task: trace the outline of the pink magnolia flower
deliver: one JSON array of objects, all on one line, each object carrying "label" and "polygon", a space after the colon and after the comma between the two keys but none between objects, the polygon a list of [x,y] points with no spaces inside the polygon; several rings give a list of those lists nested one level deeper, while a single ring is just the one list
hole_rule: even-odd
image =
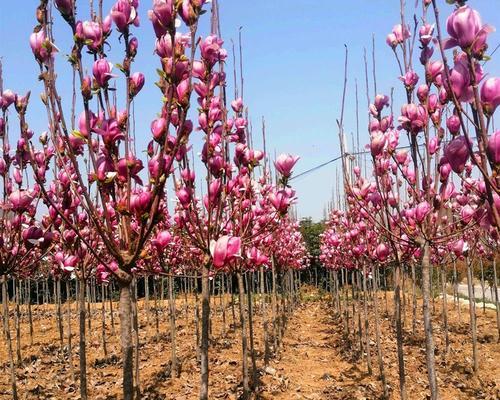
[{"label": "pink magnolia flower", "polygon": [[419,78],[419,77],[416,72],[412,71],[414,70],[409,70],[405,75],[400,77],[399,79],[404,83],[405,87],[410,88],[408,89],[413,89],[418,82]]},{"label": "pink magnolia flower", "polygon": [[178,190],[175,192],[180,203],[184,208],[188,207],[191,200],[192,196],[191,190],[188,188],[182,188]]},{"label": "pink magnolia flower", "polygon": [[428,150],[430,155],[431,155],[435,154],[439,146],[439,141],[438,137],[432,137],[429,141],[428,146]]},{"label": "pink magnolia flower", "polygon": [[[79,132],[83,137],[88,138],[90,133],[87,128],[86,116],[86,112],[84,111],[83,110],[79,117],[78,122]],[[90,131],[94,131],[97,127],[98,121],[98,119],[92,111],[90,111],[89,119],[89,123]]]},{"label": "pink magnolia flower", "polygon": [[289,154],[280,154],[274,163],[276,169],[283,177],[287,178],[291,175],[293,167],[294,167],[297,162],[297,161],[301,158],[297,156],[293,156]]},{"label": "pink magnolia flower", "polygon": [[404,129],[414,134],[416,134],[421,131],[428,122],[428,114],[426,109],[421,105],[417,105],[413,103],[402,105],[401,111],[401,115],[398,119]]},{"label": "pink magnolia flower", "polygon": [[29,226],[29,227],[23,230],[22,233],[22,237],[24,241],[29,243],[31,245],[36,245],[42,242],[43,242],[43,231],[39,227],[33,226]]},{"label": "pink magnolia flower", "polygon": [[202,41],[200,45],[201,55],[203,60],[207,65],[212,66],[219,61],[223,61],[227,56],[226,50],[222,48],[224,41],[216,36],[214,35],[209,35]]},{"label": "pink magnolia flower", "polygon": [[463,6],[458,8],[448,17],[446,25],[447,31],[451,38],[445,41],[445,48],[450,48],[456,46],[458,46],[465,50],[472,48],[476,53],[484,52],[486,44],[487,35],[494,30],[493,28],[487,25],[483,25],[479,13],[468,6]]},{"label": "pink magnolia flower", "polygon": [[214,241],[212,242],[210,251],[213,259],[213,265],[217,268],[221,268],[225,266],[231,262],[231,261],[240,256],[241,250],[241,237],[227,236],[227,235],[219,238],[216,242]]},{"label": "pink magnolia flower", "polygon": [[491,77],[484,82],[481,88],[481,99],[485,112],[491,115],[495,112],[496,108],[500,105],[500,78],[496,77]]},{"label": "pink magnolia flower", "polygon": [[107,86],[109,80],[114,77],[111,73],[112,67],[113,69],[113,64],[109,62],[106,59],[102,58],[94,62],[93,69],[93,75],[96,82],[99,87],[103,88]]},{"label": "pink magnolia flower", "polygon": [[460,257],[466,252],[468,248],[467,243],[462,239],[460,239],[455,242],[451,244],[451,249],[455,255],[456,257]]},{"label": "pink magnolia flower", "polygon": [[408,159],[408,151],[406,150],[398,150],[395,155],[396,161],[403,166]]},{"label": "pink magnolia flower", "polygon": [[138,20],[135,8],[131,5],[129,0],[118,0],[113,6],[111,12],[111,17],[117,28],[120,32],[124,32],[128,25],[132,23],[138,25]]},{"label": "pink magnolia flower", "polygon": [[167,122],[165,118],[161,117],[152,121],[151,126],[151,131],[153,135],[154,139],[159,141],[161,139],[166,135],[167,131]]},{"label": "pink magnolia flower", "polygon": [[149,191],[142,191],[144,192],[136,193],[132,194],[130,200],[130,207],[132,212],[139,216],[145,215],[143,214],[148,211],[152,198],[152,193]]},{"label": "pink magnolia flower", "polygon": [[183,105],[187,105],[189,101],[190,88],[189,79],[184,79],[178,84],[176,90],[178,102]]},{"label": "pink magnolia flower", "polygon": [[373,157],[376,157],[382,154],[383,151],[386,143],[386,138],[383,132],[379,131],[374,131],[371,135],[370,147],[371,153]]},{"label": "pink magnolia flower", "polygon": [[408,39],[411,35],[411,34],[407,26],[403,28],[401,24],[400,24],[393,26],[392,32],[388,34],[386,39],[386,43],[393,48],[394,48],[399,44],[403,43],[404,40]]},{"label": "pink magnolia flower", "polygon": [[446,122],[446,125],[451,134],[454,135],[458,133],[460,129],[461,126],[459,117],[457,115],[453,115],[449,117]]},{"label": "pink magnolia flower", "polygon": [[468,146],[466,138],[463,136],[458,136],[451,141],[444,149],[444,154],[453,171],[456,173],[461,173],[465,169],[465,165],[468,160],[470,155]]},{"label": "pink magnolia flower", "polygon": [[422,45],[425,46],[429,45],[431,43],[434,29],[434,25],[432,25],[425,23],[427,24],[422,25],[419,31],[419,39]]},{"label": "pink magnolia flower", "polygon": [[190,26],[194,24],[198,18],[200,12],[203,5],[207,0],[182,0],[179,9],[179,14],[185,23]]},{"label": "pink magnolia flower", "polygon": [[119,140],[124,140],[124,134],[117,120],[113,118],[103,121],[101,128],[94,128],[95,132],[102,136],[105,144],[109,146],[115,144]]},{"label": "pink magnolia flower", "polygon": [[456,62],[453,68],[450,72],[450,76],[449,83],[446,87],[452,90],[458,100],[464,102],[468,102],[472,100],[473,93],[470,84],[470,74],[469,70],[467,66],[464,62]]},{"label": "pink magnolia flower", "polygon": [[29,41],[32,51],[35,57],[39,62],[44,63],[48,61],[54,52],[57,52],[57,50],[51,43],[47,37],[45,32],[43,29],[39,31],[31,33]]},{"label": "pink magnolia flower", "polygon": [[172,236],[168,230],[162,230],[157,234],[155,238],[151,241],[153,246],[159,251],[163,251],[168,245],[171,241],[172,240]]},{"label": "pink magnolia flower", "polygon": [[25,211],[31,204],[33,200],[33,195],[29,191],[25,190],[16,190],[9,195],[9,199],[11,206],[12,210],[16,211],[21,212]]},{"label": "pink magnolia flower", "polygon": [[434,82],[440,81],[441,76],[444,70],[444,66],[443,62],[439,60],[434,60],[436,61],[429,61],[426,65],[426,77],[429,81]]},{"label": "pink magnolia flower", "polygon": [[424,221],[424,220],[430,212],[431,211],[431,207],[429,203],[427,201],[423,201],[416,206],[415,213],[415,218],[418,223],[420,223]]},{"label": "pink magnolia flower", "polygon": [[157,38],[160,38],[167,33],[168,29],[172,26],[173,20],[173,0],[153,0],[153,9],[148,12],[149,19],[151,20]]},{"label": "pink magnolia flower", "polygon": [[269,200],[275,209],[281,214],[286,214],[287,211],[292,202],[291,196],[284,190],[278,190],[280,191],[270,193],[269,196]]},{"label": "pink magnolia flower", "polygon": [[390,250],[388,246],[384,243],[381,243],[376,247],[375,252],[375,256],[377,257],[378,261],[382,262],[386,260],[390,253]]},{"label": "pink magnolia flower", "polygon": [[460,212],[461,217],[464,223],[467,224],[471,222],[474,216],[475,212],[475,210],[468,204],[464,206]]},{"label": "pink magnolia flower", "polygon": [[230,103],[233,110],[235,113],[239,113],[242,111],[243,107],[243,101],[241,97],[240,97]]},{"label": "pink magnolia flower", "polygon": [[102,45],[104,41],[104,34],[103,27],[99,23],[92,21],[83,21],[85,22],[78,21],[76,26],[76,30],[75,37],[83,41],[87,45],[88,49],[94,52],[98,51]]},{"label": "pink magnolia flower", "polygon": [[16,101],[17,96],[12,90],[8,89],[2,93],[0,100],[1,98],[1,107],[4,111],[12,104]]},{"label": "pink magnolia flower", "polygon": [[145,78],[143,73],[139,72],[134,72],[130,77],[130,95],[131,97],[135,97],[140,91],[143,87],[145,82]]}]

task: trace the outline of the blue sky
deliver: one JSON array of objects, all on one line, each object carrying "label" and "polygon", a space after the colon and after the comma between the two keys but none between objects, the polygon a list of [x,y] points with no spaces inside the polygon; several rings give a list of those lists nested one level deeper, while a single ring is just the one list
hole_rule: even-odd
[{"label": "blue sky", "polygon": [[[296,168],[297,173],[313,167],[338,155],[340,151],[337,138],[336,118],[339,118],[343,80],[344,42],[349,48],[349,78],[345,120],[346,132],[355,132],[354,80],[358,80],[359,93],[361,142],[366,143],[366,99],[364,78],[363,47],[367,48],[370,58],[372,35],[375,35],[378,91],[389,94],[391,87],[395,87],[395,99],[402,89],[397,78],[397,66],[392,53],[385,43],[385,36],[399,20],[399,0],[352,0],[348,1],[310,0],[220,0],[221,28],[228,50],[231,50],[231,39],[237,41],[239,27],[243,26],[245,101],[249,108],[257,147],[259,146],[261,118],[265,116],[267,128],[268,154],[288,152],[302,156]],[[0,55],[3,59],[5,87],[22,93],[32,89],[32,100],[29,111],[29,123],[37,134],[46,129],[45,114],[38,96],[42,89],[37,79],[37,67],[29,47],[28,38],[34,25],[34,12],[38,0],[0,1]],[[140,41],[139,56],[133,68],[146,74],[146,86],[136,101],[137,136],[138,148],[143,148],[149,137],[149,124],[160,108],[160,95],[153,83],[158,62],[153,53],[154,35],[146,13],[150,7],[151,1],[140,0],[141,27],[134,31]],[[296,180],[294,184],[299,196],[298,215],[320,219],[335,186],[336,169],[341,167],[338,162]],[[65,22],[56,16],[56,42],[62,52],[58,55],[61,95],[70,96],[70,70],[63,58],[70,48]],[[499,0],[473,0],[468,3],[480,11],[483,21],[500,28]],[[500,75],[500,61],[488,62],[487,71],[492,75]],[[494,48],[500,41],[500,34],[496,31],[489,39],[490,47]],[[451,7],[440,0],[442,19],[451,12]],[[407,15],[414,14],[414,0],[408,0]],[[121,62],[118,53],[110,52],[111,62]],[[104,9],[109,11],[114,1],[104,0]],[[370,95],[373,96],[373,87],[370,81]],[[206,17],[202,34],[208,25]],[[87,2],[78,0],[79,5]]]}]

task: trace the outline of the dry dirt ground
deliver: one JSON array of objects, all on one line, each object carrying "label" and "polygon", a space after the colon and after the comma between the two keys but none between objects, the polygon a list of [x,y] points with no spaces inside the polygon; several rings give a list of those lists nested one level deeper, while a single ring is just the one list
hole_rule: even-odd
[{"label": "dry dirt ground", "polygon": [[[380,399],[382,394],[381,384],[376,375],[378,370],[375,348],[375,331],[372,319],[370,327],[373,375],[367,375],[366,360],[359,351],[359,340],[356,335],[346,338],[344,321],[336,315],[328,297],[311,288],[302,294],[302,300],[288,320],[282,347],[264,371],[262,360],[263,336],[262,318],[257,304],[255,322],[255,347],[260,376],[259,398],[283,400],[304,399]],[[472,372],[471,348],[467,309],[462,306],[460,321],[453,303],[449,304],[450,352],[445,358],[439,300],[436,300],[434,320],[438,382],[442,399],[500,399],[500,346],[497,342],[495,315],[493,310],[477,310],[480,371],[476,377]],[[145,303],[140,301],[140,382],[143,399],[196,400],[199,386],[199,368],[196,361],[194,302],[188,299],[188,308],[182,297],[177,300],[177,346],[181,364],[180,378],[172,378],[170,368],[170,342],[167,303],[161,305],[159,316],[159,336],[156,332],[153,302],[149,303],[150,314],[145,313]],[[78,380],[71,377],[67,345],[67,319],[64,323],[65,346],[61,352],[53,306],[34,307],[34,338],[31,346],[27,318],[23,316],[21,341],[23,365],[17,368],[18,390],[21,399],[79,399]],[[222,335],[222,317],[220,302],[218,298],[213,304],[212,342],[210,353],[210,399],[237,399],[241,392],[241,356],[240,331],[237,323],[230,329],[233,320],[230,305],[226,311],[226,336]],[[100,303],[93,306],[92,324],[88,338],[88,376],[89,398],[93,400],[120,399],[121,382],[120,355],[117,335],[113,334],[108,311],[106,321],[108,357],[103,355]],[[411,334],[411,308],[407,305],[404,352],[405,356],[408,399],[426,399],[427,393],[424,344],[421,315],[418,319],[416,335]],[[391,399],[399,399],[395,335],[391,321],[385,310],[384,296],[380,295],[380,304],[382,316],[382,346]],[[11,399],[5,339],[2,334],[0,350],[0,399]],[[78,373],[78,354],[77,317],[75,304],[72,304],[73,364],[76,377]],[[11,313],[11,325],[15,348],[14,317]],[[119,331],[117,312],[115,318],[115,334]],[[388,306],[391,311],[391,299],[389,295]],[[373,307],[369,314],[373,318]]]}]

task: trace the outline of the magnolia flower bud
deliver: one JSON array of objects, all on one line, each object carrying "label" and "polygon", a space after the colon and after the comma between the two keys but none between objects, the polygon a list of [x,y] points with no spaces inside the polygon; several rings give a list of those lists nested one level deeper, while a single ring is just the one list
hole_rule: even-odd
[{"label": "magnolia flower bud", "polygon": [[55,3],[56,7],[59,11],[64,17],[68,17],[73,15],[73,0],[55,0]]},{"label": "magnolia flower bud", "polygon": [[129,0],[118,0],[113,6],[111,12],[111,17],[113,21],[117,27],[118,31],[123,33],[127,28],[131,18],[132,7],[131,6]]},{"label": "magnolia flower bud", "polygon": [[466,138],[463,136],[459,136],[455,138],[445,147],[444,154],[454,172],[459,174],[464,171],[465,165],[468,160],[470,155],[468,146]]},{"label": "magnolia flower bud", "polygon": [[385,243],[381,243],[376,247],[375,254],[378,260],[378,261],[382,262],[386,260],[390,253],[390,249],[389,248]]},{"label": "magnolia flower bud", "polygon": [[449,117],[446,122],[447,127],[452,135],[456,135],[460,130],[460,128],[461,126],[459,117],[457,115],[453,115]]},{"label": "magnolia flower bud", "polygon": [[500,78],[496,77],[491,77],[484,82],[481,88],[481,100],[483,104],[483,108],[485,112],[489,115],[493,115],[496,109],[500,104]]},{"label": "magnolia flower bud", "polygon": [[129,42],[129,52],[131,56],[131,57],[135,57],[137,53],[138,47],[138,40],[136,37],[132,37]]},{"label": "magnolia flower bud", "polygon": [[111,72],[113,64],[109,62],[106,59],[102,58],[94,62],[93,69],[93,75],[96,83],[99,87],[103,88],[107,86],[108,82],[113,76]]},{"label": "magnolia flower bud", "polygon": [[151,20],[157,38],[160,38],[168,32],[172,26],[173,22],[173,0],[153,0],[153,9],[148,12],[149,19]]},{"label": "magnolia flower bud", "polygon": [[130,80],[130,95],[131,97],[135,97],[140,91],[144,85],[145,81],[145,78],[143,73],[139,72],[136,72],[131,75]]},{"label": "magnolia flower bud", "polygon": [[52,53],[57,51],[50,42],[47,37],[44,30],[42,29],[37,32],[33,32],[30,36],[30,45],[33,53],[36,59],[41,63],[45,63],[49,60],[52,55]]},{"label": "magnolia flower bud", "polygon": [[1,105],[2,110],[5,111],[11,104],[15,103],[17,96],[14,92],[8,89],[2,93],[1,100],[2,100]]}]

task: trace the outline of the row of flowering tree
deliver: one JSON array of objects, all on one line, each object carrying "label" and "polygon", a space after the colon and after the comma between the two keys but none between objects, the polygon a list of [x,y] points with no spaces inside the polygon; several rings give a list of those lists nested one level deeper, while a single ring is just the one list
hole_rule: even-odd
[{"label": "row of flowering tree", "polygon": [[[211,34],[202,38],[197,34],[205,0],[154,0],[148,15],[156,36],[155,52],[159,62],[157,86],[162,94],[157,116],[151,123],[151,136],[143,159],[135,137],[134,101],[145,85],[144,73],[133,71],[140,43],[133,33],[140,25],[138,0],[117,0],[106,15],[101,4],[84,16],[85,7],[74,0],[41,0],[36,10],[36,24],[29,41],[38,66],[48,130],[36,136],[29,126],[30,93],[22,96],[0,87],[2,157],[0,163],[3,193],[0,266],[3,279],[4,330],[7,338],[13,398],[18,399],[12,342],[10,338],[7,278],[50,276],[57,283],[54,292],[62,351],[64,343],[61,284],[65,280],[67,300],[76,281],[79,322],[79,383],[81,399],[89,398],[87,378],[86,334],[91,325],[89,299],[96,299],[96,284],[101,285],[103,351],[106,355],[105,300],[108,296],[114,332],[112,285],[118,285],[124,399],[140,398],[139,335],[137,292],[139,279],[148,285],[149,277],[167,277],[173,371],[177,374],[175,283],[201,280],[201,333],[197,339],[201,369],[200,399],[208,399],[211,296],[218,281],[220,295],[225,295],[235,276],[239,295],[242,354],[243,397],[247,398],[258,383],[253,338],[253,292],[257,282],[264,296],[266,279],[272,280],[272,332],[266,331],[266,345],[284,329],[285,314],[293,308],[277,306],[278,290],[296,291],[296,274],[284,272],[300,269],[307,264],[308,255],[296,223],[287,214],[296,197],[288,182],[298,158],[284,154],[275,159],[276,180],[264,152],[252,148],[242,99],[227,100],[225,65],[227,53],[218,34],[218,5],[212,2]],[[72,38],[67,59],[73,78],[73,97],[62,97],[57,72],[63,64],[53,27],[64,21],[67,35]],[[190,137],[195,134],[203,138],[200,161],[190,156]],[[9,141],[12,110],[18,115],[18,141],[14,152]],[[73,375],[71,332],[71,307],[68,302],[68,345],[70,370]],[[122,57],[118,63],[110,57],[113,41],[122,47]],[[174,210],[168,210],[167,190],[176,197]],[[249,373],[248,358],[252,359],[252,380]],[[194,103],[197,111],[189,111]],[[279,289],[275,277],[280,276]],[[17,329],[19,350],[21,340]]]},{"label": "row of flowering tree", "polygon": [[[401,10],[401,21],[386,38],[394,53],[404,88],[404,103],[399,114],[391,114],[395,106],[386,95],[376,95],[369,107],[369,121],[371,172],[363,177],[359,165],[351,165],[354,161],[343,149],[345,202],[331,212],[328,228],[322,238],[322,262],[329,268],[361,272],[365,292],[367,272],[375,290],[382,270],[392,269],[394,288],[394,315],[398,355],[400,396],[407,399],[402,320],[401,286],[407,273],[411,274],[413,306],[413,333],[415,333],[417,306],[415,286],[419,283],[422,290],[427,372],[431,399],[439,398],[436,374],[435,345],[431,316],[432,278],[434,269],[442,270],[443,316],[446,338],[446,355],[449,347],[446,308],[446,269],[460,259],[466,261],[470,303],[470,322],[474,372],[478,371],[478,363],[474,297],[472,291],[472,263],[479,259],[495,263],[498,245],[500,198],[498,194],[499,142],[500,133],[494,130],[494,115],[500,99],[500,79],[485,72],[488,37],[493,28],[482,23],[479,13],[461,1],[457,1],[446,22],[447,37],[441,27],[437,1],[424,0],[421,5],[421,23],[411,27],[406,23],[404,5]],[[378,362],[384,393],[388,395],[379,337],[378,307],[375,303]],[[358,331],[361,345],[367,348],[368,369],[371,373],[368,322]],[[422,73],[418,71],[417,63],[421,65]],[[449,64],[448,57],[452,58],[453,66]]]}]

